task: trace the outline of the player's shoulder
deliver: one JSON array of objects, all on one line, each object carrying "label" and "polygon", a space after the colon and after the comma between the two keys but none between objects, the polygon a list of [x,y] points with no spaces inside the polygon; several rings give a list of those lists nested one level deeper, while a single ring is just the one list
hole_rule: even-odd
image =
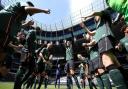
[{"label": "player's shoulder", "polygon": [[42,48],[41,52],[43,52],[47,50],[47,48],[43,47],[45,48]]}]

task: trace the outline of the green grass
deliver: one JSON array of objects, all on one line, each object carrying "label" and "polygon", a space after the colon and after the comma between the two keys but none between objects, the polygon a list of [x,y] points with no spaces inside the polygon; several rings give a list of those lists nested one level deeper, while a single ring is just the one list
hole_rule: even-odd
[{"label": "green grass", "polygon": [[[13,89],[13,87],[14,83],[12,82],[0,82],[0,89]],[[55,89],[54,86],[55,85],[48,85],[48,89]],[[66,85],[62,85],[61,84],[60,89],[66,89]],[[77,87],[75,86],[73,86],[73,89],[77,89]],[[45,89],[43,87],[43,84],[41,88],[41,89]],[[86,89],[89,89],[87,86]],[[112,88],[115,89],[117,88]],[[99,89],[99,88],[98,87],[98,89]]]},{"label": "green grass", "polygon": [[13,83],[7,82],[0,82],[0,89],[13,89]]}]

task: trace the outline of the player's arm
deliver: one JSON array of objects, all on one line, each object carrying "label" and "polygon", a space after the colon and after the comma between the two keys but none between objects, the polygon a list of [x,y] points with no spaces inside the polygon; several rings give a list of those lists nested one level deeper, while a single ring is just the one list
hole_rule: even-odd
[{"label": "player's arm", "polygon": [[94,36],[96,32],[97,31],[91,31],[87,28],[89,27],[85,27],[87,26],[82,22],[80,25],[85,31],[86,32],[91,36]]},{"label": "player's arm", "polygon": [[[96,32],[97,31],[91,31],[87,28],[83,22],[79,25],[84,29],[85,29],[85,30],[90,36],[94,36]],[[103,17],[104,16],[104,12],[92,12],[89,16],[85,17],[81,17],[84,18],[85,20],[89,17],[99,16]]]},{"label": "player's arm", "polygon": [[93,46],[96,44],[95,40],[90,41],[92,42],[87,43],[83,43],[82,46],[86,47]]},{"label": "player's arm", "polygon": [[65,40],[63,40],[63,45],[66,49],[66,45],[67,41]]},{"label": "player's arm", "polygon": [[94,12],[90,13],[88,16],[84,17],[80,17],[82,18],[86,19],[85,20],[90,17],[102,15],[102,13],[100,12]]},{"label": "player's arm", "polygon": [[26,22],[22,23],[22,27],[30,26],[34,25],[34,21],[32,20],[28,21],[24,21]]},{"label": "player's arm", "polygon": [[89,73],[89,69],[88,71],[89,67],[88,69],[88,64],[86,64],[84,65],[85,69],[85,75],[88,75]]},{"label": "player's arm", "polygon": [[18,49],[18,48],[22,48],[24,46],[20,44],[17,46],[16,44],[15,46],[11,40],[8,45],[10,47]]},{"label": "player's arm", "polygon": [[46,61],[42,53],[40,51],[39,55],[43,61],[43,62],[47,62]]},{"label": "player's arm", "polygon": [[74,41],[74,37],[75,37],[73,33],[73,30],[71,29],[69,29],[71,36],[71,40],[73,47],[75,42]]},{"label": "player's arm", "polygon": [[52,53],[49,57],[49,60],[52,60],[53,56]]},{"label": "player's arm", "polygon": [[18,48],[18,46],[13,44],[13,42],[11,40],[8,45],[9,47],[14,48]]},{"label": "player's arm", "polygon": [[30,7],[26,6],[25,9],[26,12],[33,15],[33,14],[40,13],[50,14],[50,9],[41,9],[34,7]]},{"label": "player's arm", "polygon": [[89,43],[87,43],[87,46],[94,46],[96,44],[95,40],[93,40]]},{"label": "player's arm", "polygon": [[83,64],[79,64],[78,68],[79,66],[79,69],[82,65]]},{"label": "player's arm", "polygon": [[115,50],[116,49],[120,51],[122,51],[122,47],[121,43],[119,43],[115,46]]},{"label": "player's arm", "polygon": [[18,53],[21,53],[20,49],[21,51],[21,48],[25,47],[24,46],[20,44],[18,45],[13,44],[13,42],[11,40],[8,45],[9,47],[13,48],[14,51]]}]

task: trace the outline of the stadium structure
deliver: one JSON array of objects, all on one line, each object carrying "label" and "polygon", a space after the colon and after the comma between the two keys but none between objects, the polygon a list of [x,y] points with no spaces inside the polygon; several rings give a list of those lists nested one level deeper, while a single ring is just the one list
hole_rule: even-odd
[{"label": "stadium structure", "polygon": [[[54,80],[55,74],[55,70],[57,61],[58,61],[62,64],[61,67],[63,69],[64,69],[64,65],[66,61],[65,62],[65,57],[64,53],[65,51],[63,44],[64,39],[65,40],[69,40],[71,39],[71,35],[69,29],[71,29],[72,30],[75,37],[74,36],[75,43],[76,41],[75,51],[74,55],[78,53],[81,53],[87,56],[86,54],[87,50],[86,52],[82,46],[81,47],[82,42],[83,42],[87,41],[82,38],[84,38],[84,34],[86,34],[87,33],[83,30],[82,29],[79,24],[83,21],[86,25],[86,26],[92,30],[95,30],[94,18],[91,18],[85,21],[80,18],[87,15],[91,12],[94,11],[100,11],[106,9],[107,9],[107,7],[104,0],[96,0],[93,4],[89,4],[91,5],[87,8],[84,8],[78,11],[73,13],[73,16],[66,17],[65,19],[59,19],[61,20],[57,23],[49,25],[48,26],[44,24],[38,23],[40,22],[34,21],[37,22],[35,25],[39,26],[42,28],[42,32],[38,34],[36,34],[37,36],[37,40],[36,40],[38,43],[37,48],[37,50],[40,45],[46,46],[44,45],[50,42],[54,44],[53,45],[54,47],[50,50],[52,50],[51,53],[53,54],[53,58],[52,62],[54,65],[51,71],[50,70],[50,75],[52,79],[53,80]],[[14,81],[15,74],[20,64],[19,58],[18,54],[13,54],[12,57],[11,71],[9,72],[8,76],[7,76],[1,81]],[[4,8],[3,7],[13,3],[20,0],[0,0],[0,9]],[[116,37],[118,32],[119,34],[120,29],[123,24],[123,22],[116,25],[114,25],[113,28],[114,28],[113,31],[115,34]],[[127,71],[128,67],[126,64],[126,60],[124,60],[122,55],[119,55],[118,58],[119,60],[125,68]],[[113,12],[111,12],[111,17],[114,19],[117,13],[116,14],[113,10]],[[75,68],[78,66],[79,62],[76,56],[75,57],[76,62]],[[121,33],[120,36],[117,37],[117,39],[121,39],[123,36]],[[67,75],[63,72],[61,76],[63,77]],[[77,75],[79,71],[79,70],[77,68],[76,73]],[[26,0],[22,0],[20,1],[24,1]],[[27,34],[27,31],[26,32]]]}]

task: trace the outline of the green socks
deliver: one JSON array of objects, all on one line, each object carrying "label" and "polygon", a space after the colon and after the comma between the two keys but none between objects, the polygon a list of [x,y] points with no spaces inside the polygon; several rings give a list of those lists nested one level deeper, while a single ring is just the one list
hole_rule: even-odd
[{"label": "green socks", "polygon": [[44,88],[47,89],[48,82],[48,78],[45,78],[44,80],[44,84],[45,84]]},{"label": "green socks", "polygon": [[98,85],[100,89],[104,89],[104,85],[102,80],[101,77],[102,76],[98,76],[96,77]]},{"label": "green socks", "polygon": [[67,76],[67,89],[73,89],[71,87],[72,83],[72,79],[71,76]]},{"label": "green socks", "polygon": [[79,89],[81,89],[80,85],[76,76],[74,74],[73,77],[78,88]]},{"label": "green socks", "polygon": [[44,77],[41,76],[40,79],[39,84],[37,89],[41,89],[40,88],[43,82]]},{"label": "green socks", "polygon": [[107,89],[112,89],[111,83],[107,74],[103,74],[101,77],[102,80],[104,85],[106,88]]},{"label": "green socks", "polygon": [[121,73],[118,69],[113,69],[109,71],[109,74],[114,84],[117,89],[128,89],[126,85],[123,77]]}]

